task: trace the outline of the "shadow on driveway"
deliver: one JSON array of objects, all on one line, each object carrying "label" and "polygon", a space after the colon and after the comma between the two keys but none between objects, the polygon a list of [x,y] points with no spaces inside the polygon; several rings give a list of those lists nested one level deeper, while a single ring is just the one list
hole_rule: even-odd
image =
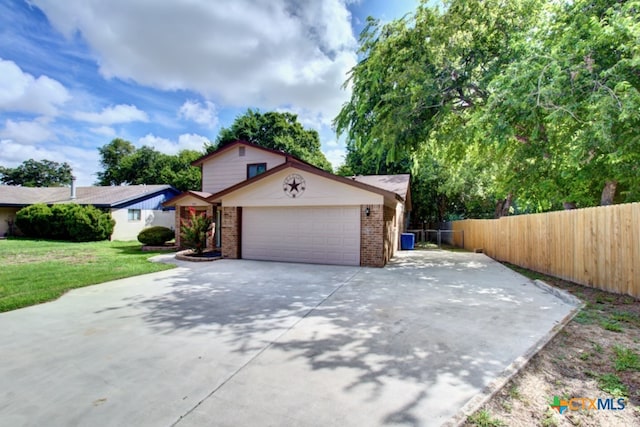
[{"label": "shadow on driveway", "polygon": [[[77,290],[52,303],[0,315],[0,338],[6,343],[8,330],[23,336],[7,349],[8,361],[0,366],[0,374],[8,380],[0,408],[1,418],[25,425],[58,424],[89,424],[132,425],[267,425],[326,426],[399,425],[422,426],[442,424],[550,331],[574,308],[534,285],[530,281],[481,254],[434,251],[401,252],[385,269],[381,269],[225,260],[205,264],[179,264],[180,268]],[[39,322],[33,318],[49,320],[49,334],[37,333]],[[24,402],[27,396],[49,404],[34,409]]]}]

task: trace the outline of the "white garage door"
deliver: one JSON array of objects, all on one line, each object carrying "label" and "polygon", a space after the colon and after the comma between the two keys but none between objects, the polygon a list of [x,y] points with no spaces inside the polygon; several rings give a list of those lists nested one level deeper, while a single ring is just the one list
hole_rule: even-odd
[{"label": "white garage door", "polygon": [[360,207],[289,207],[255,208],[244,207],[242,211],[241,252],[244,259],[327,264],[352,265],[360,265]]}]

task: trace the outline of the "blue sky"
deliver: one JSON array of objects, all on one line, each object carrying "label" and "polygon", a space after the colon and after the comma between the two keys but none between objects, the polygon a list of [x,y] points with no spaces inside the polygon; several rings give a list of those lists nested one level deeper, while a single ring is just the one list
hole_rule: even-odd
[{"label": "blue sky", "polygon": [[350,93],[340,88],[348,71],[356,62],[357,37],[368,15],[388,22],[416,9],[419,0],[238,0],[230,1],[194,0],[28,0],[3,0],[0,4],[0,165],[13,167],[30,158],[70,162],[80,185],[91,185],[100,169],[97,148],[118,137],[171,154],[185,148],[201,150],[207,140],[214,141],[220,128],[228,125],[248,108],[295,112],[305,126],[319,130],[324,153],[335,166],[341,164],[345,144],[337,139],[329,125]]}]

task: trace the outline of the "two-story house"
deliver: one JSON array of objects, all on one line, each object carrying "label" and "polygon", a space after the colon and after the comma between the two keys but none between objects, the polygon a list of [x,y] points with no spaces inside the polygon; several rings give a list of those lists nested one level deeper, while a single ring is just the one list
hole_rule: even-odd
[{"label": "two-story house", "polygon": [[214,245],[220,248],[223,257],[275,261],[383,267],[395,253],[399,246],[401,232],[405,230],[411,205],[408,174],[343,177],[326,172],[288,154],[237,140],[193,162],[193,166],[200,166],[202,171],[202,191],[188,191],[168,201],[163,205],[176,207],[176,242],[180,243],[180,220],[188,216],[188,207],[207,212],[215,221]]}]

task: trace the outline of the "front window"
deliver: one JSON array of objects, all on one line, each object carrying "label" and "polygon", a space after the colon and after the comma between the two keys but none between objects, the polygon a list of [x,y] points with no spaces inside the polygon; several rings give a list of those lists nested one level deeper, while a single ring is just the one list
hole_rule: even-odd
[{"label": "front window", "polygon": [[253,178],[254,177],[266,171],[266,163],[257,163],[253,164],[248,164],[247,167],[247,179]]},{"label": "front window", "polygon": [[128,209],[128,220],[131,221],[140,221],[141,219],[141,210],[139,209]]}]

